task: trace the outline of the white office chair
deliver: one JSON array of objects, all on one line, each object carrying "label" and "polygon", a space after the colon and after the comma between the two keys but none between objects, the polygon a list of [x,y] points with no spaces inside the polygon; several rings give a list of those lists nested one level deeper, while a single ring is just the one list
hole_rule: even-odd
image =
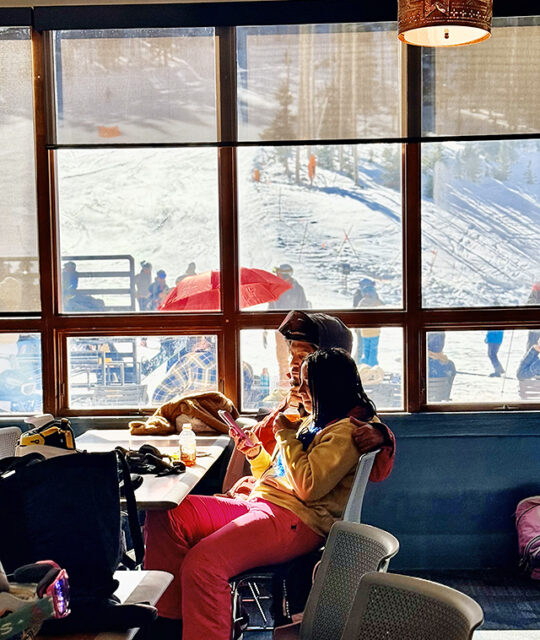
[{"label": "white office chair", "polygon": [[440,584],[417,578],[402,575],[379,573],[369,573],[362,578],[347,621],[341,640],[356,640],[360,638],[385,638],[385,640],[422,640],[426,639],[463,640],[471,640],[475,629],[483,622],[483,610],[472,598],[456,590]]},{"label": "white office chair", "polygon": [[0,459],[12,456],[14,456],[16,447],[22,432],[20,428],[15,426],[11,426],[9,427],[0,427]]},{"label": "white office chair", "polygon": [[340,640],[361,580],[368,572],[379,571],[386,571],[391,558],[398,552],[399,542],[394,536],[383,530],[368,525],[341,521],[334,524],[330,532],[320,565],[308,598],[301,622],[278,627],[274,631],[274,640],[292,640],[297,637],[303,640]]},{"label": "white office chair", "polygon": [[371,472],[375,459],[380,450],[379,449],[374,451],[366,453],[360,456],[353,484],[343,516],[343,521],[350,522],[360,523],[364,497]]}]

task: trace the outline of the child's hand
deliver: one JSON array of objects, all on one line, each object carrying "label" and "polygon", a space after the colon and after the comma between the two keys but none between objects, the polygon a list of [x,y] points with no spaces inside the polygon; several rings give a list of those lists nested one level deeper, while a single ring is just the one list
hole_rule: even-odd
[{"label": "child's hand", "polygon": [[290,429],[295,431],[299,428],[302,421],[301,419],[290,421],[284,413],[280,412],[277,415],[274,421],[274,425],[273,427],[274,433],[284,429]]},{"label": "child's hand", "polygon": [[229,436],[235,441],[235,447],[249,459],[256,457],[260,453],[262,446],[261,442],[253,432],[249,433],[249,438],[250,444],[248,445],[245,438],[241,437],[231,429],[229,429]]}]

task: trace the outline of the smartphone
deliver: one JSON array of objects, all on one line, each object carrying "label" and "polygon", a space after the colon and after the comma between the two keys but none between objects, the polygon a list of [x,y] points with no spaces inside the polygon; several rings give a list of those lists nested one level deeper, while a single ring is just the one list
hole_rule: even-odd
[{"label": "smartphone", "polygon": [[254,446],[254,443],[251,441],[246,433],[234,419],[230,413],[224,410],[218,410],[218,413],[221,418],[231,429],[237,436],[244,440],[247,446]]}]

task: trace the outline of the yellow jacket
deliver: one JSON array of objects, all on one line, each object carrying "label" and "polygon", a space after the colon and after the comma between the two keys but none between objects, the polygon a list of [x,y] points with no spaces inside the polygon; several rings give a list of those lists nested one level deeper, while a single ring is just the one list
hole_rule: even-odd
[{"label": "yellow jacket", "polygon": [[[257,456],[249,460],[253,474],[257,481],[249,498],[259,497],[290,510],[319,535],[326,536],[334,522],[342,516],[352,485],[359,455],[351,436],[355,426],[350,418],[344,418],[325,427],[317,433],[308,448],[304,451],[302,442],[296,438],[297,431],[290,429],[282,429],[276,433],[276,447],[271,457],[263,448]],[[285,474],[276,476],[275,460],[278,452],[280,452]]]}]

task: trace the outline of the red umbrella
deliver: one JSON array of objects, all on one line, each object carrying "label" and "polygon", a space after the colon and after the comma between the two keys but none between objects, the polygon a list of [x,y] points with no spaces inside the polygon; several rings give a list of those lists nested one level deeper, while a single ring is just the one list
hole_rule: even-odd
[{"label": "red umbrella", "polygon": [[[184,310],[220,310],[220,271],[213,270],[192,276],[185,277],[172,289],[158,309],[163,311]],[[267,271],[259,269],[241,267],[240,272],[240,302],[242,308],[248,307],[278,299],[284,292],[292,287],[291,283]]]}]

